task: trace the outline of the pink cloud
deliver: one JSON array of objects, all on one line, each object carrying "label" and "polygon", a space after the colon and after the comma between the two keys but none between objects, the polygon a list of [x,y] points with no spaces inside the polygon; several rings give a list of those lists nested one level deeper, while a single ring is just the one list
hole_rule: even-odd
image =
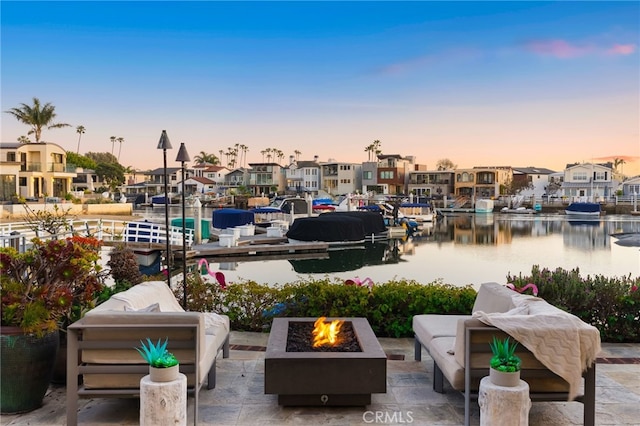
[{"label": "pink cloud", "polygon": [[593,48],[589,46],[579,46],[568,42],[564,40],[540,40],[536,41],[532,41],[525,44],[525,48],[526,50],[542,56],[551,56],[562,59],[573,58],[585,55],[593,51]]},{"label": "pink cloud", "polygon": [[611,55],[629,55],[635,52],[636,50],[636,45],[634,44],[614,44],[612,47],[607,50],[607,53]]},{"label": "pink cloud", "polygon": [[537,55],[554,57],[560,59],[568,59],[581,57],[589,55],[625,56],[632,54],[636,51],[636,44],[615,44],[610,47],[599,46],[594,44],[579,44],[560,39],[554,39],[552,40],[536,40],[530,41],[524,44],[524,49]]}]

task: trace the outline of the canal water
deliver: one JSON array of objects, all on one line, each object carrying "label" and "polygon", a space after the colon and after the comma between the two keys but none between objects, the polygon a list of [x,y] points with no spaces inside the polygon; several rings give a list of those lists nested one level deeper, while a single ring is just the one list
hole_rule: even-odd
[{"label": "canal water", "polygon": [[[265,284],[282,284],[308,278],[371,279],[376,283],[396,279],[405,279],[428,283],[439,280],[445,284],[479,286],[482,282],[494,281],[505,284],[508,274],[530,274],[533,265],[551,269],[559,268],[570,269],[578,268],[582,275],[627,276],[640,277],[640,247],[637,239],[615,238],[614,234],[640,234],[640,218],[629,215],[611,215],[593,219],[576,220],[560,214],[546,215],[514,215],[494,213],[490,214],[456,214],[446,215],[432,225],[425,225],[421,233],[410,237],[331,251],[318,259],[292,259],[233,262],[209,262],[210,269],[223,271],[228,282],[251,280]],[[154,221],[164,217],[164,208],[147,209],[135,213]],[[180,210],[172,207],[170,214],[172,218],[180,214]],[[211,210],[206,209],[202,218],[211,218]]]}]

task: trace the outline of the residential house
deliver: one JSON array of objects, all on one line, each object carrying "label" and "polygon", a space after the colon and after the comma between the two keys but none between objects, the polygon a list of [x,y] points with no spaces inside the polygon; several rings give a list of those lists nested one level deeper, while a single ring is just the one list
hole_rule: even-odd
[{"label": "residential house", "polygon": [[640,200],[640,176],[636,176],[627,180],[622,183],[622,195],[626,197],[630,197],[637,196],[637,199]]},{"label": "residential house", "polygon": [[564,179],[560,189],[562,196],[572,201],[604,201],[615,194],[618,187],[623,179],[622,175],[615,170],[612,162],[605,163],[581,163],[568,164],[564,172]]},{"label": "residential house", "polygon": [[16,195],[27,198],[37,198],[45,196],[63,197],[72,190],[72,179],[76,176],[75,167],[67,167],[66,160],[66,151],[56,143],[0,143],[0,163],[2,167],[0,174],[0,193],[1,201],[7,201]]},{"label": "residential house", "polygon": [[555,172],[549,169],[533,167],[515,167],[511,170],[513,174],[512,179],[515,187],[522,188],[517,194],[526,197],[534,197],[539,199],[546,194],[550,183],[550,178]]},{"label": "residential house", "polygon": [[[185,180],[184,186],[185,188],[185,195],[202,194],[212,194],[210,193],[218,194],[218,184],[210,179],[205,177],[193,176]],[[183,187],[181,180],[178,184],[178,192],[181,193],[183,189]]]},{"label": "residential house", "polygon": [[285,176],[281,166],[277,163],[270,162],[268,163],[249,163],[250,168],[249,173],[248,188],[254,196],[266,195],[277,192],[284,191],[285,185]]},{"label": "residential house", "polygon": [[381,193],[393,195],[407,194],[408,190],[409,176],[410,172],[421,169],[425,170],[427,166],[416,166],[414,156],[403,157],[395,154],[392,155],[378,154],[377,171],[377,187],[381,189]]},{"label": "residential house", "polygon": [[72,187],[73,191],[89,191],[93,192],[100,186],[98,182],[98,177],[95,170],[89,169],[85,169],[81,167],[76,167],[76,176],[72,180]]},{"label": "residential house", "polygon": [[512,171],[511,167],[499,167],[476,167],[469,169],[456,169],[455,174],[454,192],[456,196],[462,196],[474,199],[481,198],[495,198],[502,194],[506,186],[512,178]]},{"label": "residential house", "polygon": [[454,182],[455,170],[418,170],[409,172],[408,192],[420,197],[427,197],[436,199],[440,199],[444,197],[453,198],[454,188]]},{"label": "residential house", "polygon": [[226,195],[230,195],[230,193],[237,193],[238,188],[241,186],[247,186],[249,181],[249,169],[244,168],[240,167],[231,171],[225,175],[224,185],[219,188],[222,193]]},{"label": "residential house", "polygon": [[[144,187],[148,195],[157,195],[164,194],[164,182],[165,184],[164,176],[165,172],[164,168],[158,168],[153,170],[152,170],[145,173],[146,179]],[[166,168],[168,192],[171,193],[178,193],[178,182],[182,180],[180,167],[174,167],[170,168]],[[190,176],[187,170],[186,177]]]},{"label": "residential house", "polygon": [[378,186],[377,173],[377,162],[369,161],[371,162],[362,162],[362,193],[381,193],[383,192],[382,188]]},{"label": "residential house", "polygon": [[331,159],[327,162],[320,163],[321,169],[321,189],[326,192],[332,195],[340,195],[358,192],[362,186],[362,164],[342,162],[336,162]]},{"label": "residential house", "polygon": [[311,194],[312,196],[317,194],[320,188],[320,180],[321,168],[317,161],[319,157],[315,156],[313,161],[297,161],[291,156],[289,165],[285,167],[286,191],[292,193],[300,194],[307,193]]}]

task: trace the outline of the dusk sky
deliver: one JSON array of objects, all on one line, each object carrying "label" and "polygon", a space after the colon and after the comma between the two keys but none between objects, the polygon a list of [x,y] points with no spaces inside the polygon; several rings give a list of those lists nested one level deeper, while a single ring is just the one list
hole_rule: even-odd
[{"label": "dusk sky", "polygon": [[202,152],[217,154],[238,143],[248,146],[248,162],[263,162],[261,151],[272,147],[284,152],[285,161],[299,149],[301,160],[367,161],[366,146],[379,139],[383,154],[413,155],[432,170],[439,159],[448,158],[460,167],[485,166],[533,166],[562,171],[567,163],[625,158],[624,174],[640,175],[640,2],[628,2],[53,2],[1,2],[1,142],[14,142],[29,129],[4,111],[36,98],[56,105],[57,121],[72,124],[70,128],[45,130],[42,138],[75,153],[78,140],[76,125],[85,126],[79,152],[112,152],[111,136],[124,138],[119,163],[137,169],[162,167],[162,152],[156,148],[162,129],[166,129],[174,149],[168,153],[169,166],[180,166],[174,161],[180,142],[184,142],[192,158]]}]

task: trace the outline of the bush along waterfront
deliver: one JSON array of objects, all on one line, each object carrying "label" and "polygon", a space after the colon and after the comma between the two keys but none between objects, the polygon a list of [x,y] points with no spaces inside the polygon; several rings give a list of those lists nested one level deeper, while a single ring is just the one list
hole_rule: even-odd
[{"label": "bush along waterfront", "polygon": [[[454,286],[437,281],[425,284],[410,280],[393,280],[370,287],[349,285],[338,279],[307,279],[281,285],[267,285],[249,281],[229,283],[224,290],[218,283],[207,281],[197,272],[187,274],[188,309],[194,311],[210,311],[228,314],[232,329],[240,331],[268,331],[274,317],[366,317],[378,337],[413,337],[412,322],[413,315],[430,313],[445,314],[470,314],[477,292],[470,286]],[[532,282],[539,288],[539,297],[597,327],[600,331],[602,340],[606,342],[640,342],[640,331],[637,326],[640,316],[640,278],[581,277],[578,270],[567,271],[562,269],[551,271],[534,266],[530,276],[508,276],[507,281],[519,289]],[[175,292],[178,299],[182,300],[182,281]]]},{"label": "bush along waterfront", "polygon": [[607,342],[623,342],[640,343],[640,281],[640,277],[606,277],[599,275],[582,277],[578,268],[569,271],[561,268],[551,270],[534,265],[530,276],[507,276],[507,281],[518,288],[533,282],[537,287],[539,292],[538,296],[552,304],[576,316],[599,329],[602,341]]}]

